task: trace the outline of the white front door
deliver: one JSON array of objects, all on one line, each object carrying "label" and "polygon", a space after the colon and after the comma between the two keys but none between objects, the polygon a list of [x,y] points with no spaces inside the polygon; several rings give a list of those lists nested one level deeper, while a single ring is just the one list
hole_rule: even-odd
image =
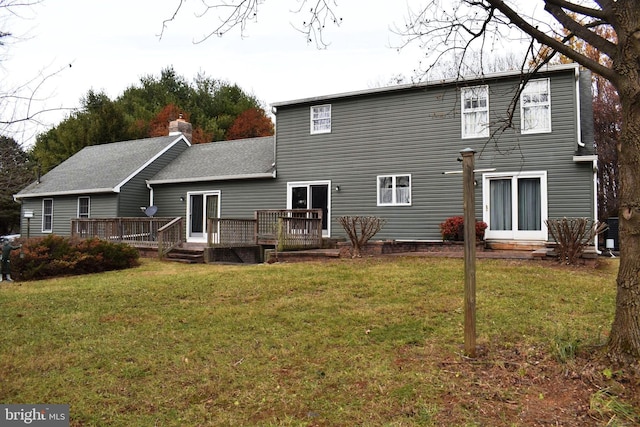
[{"label": "white front door", "polygon": [[188,220],[187,225],[187,242],[207,242],[207,220],[210,218],[219,218],[220,206],[219,200],[220,198],[220,191],[213,192],[198,192],[188,193],[187,216]]},{"label": "white front door", "polygon": [[488,174],[483,175],[483,221],[489,225],[484,235],[486,239],[523,240],[539,240],[546,241],[548,237],[546,222],[548,217],[547,206],[547,185],[546,172],[536,172]]}]

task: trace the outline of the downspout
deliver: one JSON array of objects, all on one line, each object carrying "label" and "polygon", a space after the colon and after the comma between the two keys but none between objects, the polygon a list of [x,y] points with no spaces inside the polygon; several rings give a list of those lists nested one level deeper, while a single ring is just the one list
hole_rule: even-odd
[{"label": "downspout", "polygon": [[274,122],[274,135],[273,154],[273,158],[274,160],[272,166],[272,175],[274,179],[277,177],[277,166],[276,168],[277,160],[276,159],[277,151],[277,108],[272,106],[271,108],[271,112],[276,120]]},{"label": "downspout", "polygon": [[580,74],[579,67],[576,67],[575,70],[576,94],[577,127],[577,137],[578,145],[583,148],[587,145],[582,141],[581,118],[581,107]]},{"label": "downspout", "polygon": [[[598,162],[597,155],[592,164],[593,165],[593,169],[594,205],[594,228],[599,221],[598,214]],[[603,252],[598,249],[598,238],[597,234],[594,238],[594,249],[597,254],[600,255]]]},{"label": "downspout", "polygon": [[146,180],[146,185],[149,190],[149,206],[153,206],[154,196],[154,191],[148,180]]},{"label": "downspout", "polygon": [[[582,120],[581,109],[581,101],[580,74],[579,67],[575,67],[576,92],[577,121],[577,140],[578,146],[583,148],[587,145],[582,141],[581,118]],[[596,155],[592,160],[593,182],[593,202],[594,210],[593,214],[594,222],[594,228],[598,221],[598,160]],[[599,255],[603,252],[598,249],[598,236],[596,235],[593,242],[595,253]]]}]

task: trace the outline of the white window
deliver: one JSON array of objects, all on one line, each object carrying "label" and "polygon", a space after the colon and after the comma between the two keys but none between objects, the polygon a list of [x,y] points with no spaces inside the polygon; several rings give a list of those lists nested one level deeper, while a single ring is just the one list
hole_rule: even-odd
[{"label": "white window", "polygon": [[319,106],[311,106],[310,134],[331,133],[331,105],[323,105]]},{"label": "white window", "polygon": [[411,175],[386,175],[377,177],[377,206],[411,206]]},{"label": "white window", "polygon": [[78,202],[77,217],[80,218],[89,218],[90,216],[90,198],[88,197],[80,197],[78,198]]},{"label": "white window", "polygon": [[42,228],[42,232],[53,232],[53,199],[43,199]]},{"label": "white window", "polygon": [[521,130],[522,134],[533,133],[551,132],[551,117],[550,94],[550,84],[549,79],[530,80],[524,87],[521,94]]},{"label": "white window", "polygon": [[462,122],[462,138],[468,138],[489,137],[489,111],[488,86],[484,86],[470,87],[463,88],[461,92]]}]

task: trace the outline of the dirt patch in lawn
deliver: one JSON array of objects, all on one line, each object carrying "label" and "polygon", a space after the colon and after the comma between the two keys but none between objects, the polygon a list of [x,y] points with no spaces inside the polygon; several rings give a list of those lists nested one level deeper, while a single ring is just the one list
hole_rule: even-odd
[{"label": "dirt patch in lawn", "polygon": [[509,426],[515,425],[530,426],[601,426],[606,425],[627,426],[640,425],[640,377],[620,371],[612,371],[598,354],[596,350],[579,354],[567,361],[562,362],[548,354],[548,349],[526,348],[480,348],[476,358],[455,357],[440,362],[441,380],[445,389],[438,409],[431,420],[436,425],[464,425],[470,423],[474,425]]}]

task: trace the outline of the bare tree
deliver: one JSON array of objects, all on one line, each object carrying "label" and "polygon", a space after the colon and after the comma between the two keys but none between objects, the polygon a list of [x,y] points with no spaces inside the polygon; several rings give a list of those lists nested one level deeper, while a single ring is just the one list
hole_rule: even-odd
[{"label": "bare tree", "polygon": [[[14,85],[7,85],[6,79],[0,79],[0,134],[7,136],[18,137],[23,140],[33,139],[36,127],[47,125],[41,119],[46,113],[67,109],[62,107],[46,108],[45,103],[50,97],[50,93],[45,92],[50,81],[72,65],[66,64],[58,68],[46,66]],[[34,7],[40,4],[43,0],[0,0],[0,66],[6,59],[6,51],[16,47],[15,43],[21,40],[21,36],[16,36],[6,27],[10,25],[12,19],[24,19],[33,14]]]},{"label": "bare tree", "polygon": [[[519,2],[499,0],[430,0],[420,9],[409,14],[406,25],[398,30],[405,35],[407,43],[420,43],[434,64],[438,59],[453,54],[464,60],[465,52],[478,51],[487,56],[505,47],[504,42],[525,42],[531,59],[536,57],[539,49],[544,46],[569,58],[611,82],[618,92],[622,107],[622,126],[619,139],[620,267],[618,272],[616,309],[608,344],[609,354],[613,362],[630,365],[640,360],[640,173],[640,99],[640,9],[636,0],[532,0]],[[210,34],[221,35],[239,25],[242,29],[247,22],[258,14],[258,9],[265,1],[257,0],[207,2],[202,0],[207,7],[204,13],[214,10],[224,12]],[[314,1],[301,0],[299,10],[310,15],[303,26],[307,40],[315,40],[321,45],[326,45],[322,38],[324,23],[339,23],[333,10],[336,3],[324,0]],[[574,40],[579,40],[610,59],[611,65],[603,64],[574,48]],[[602,37],[596,30],[602,27],[610,27],[615,33],[615,41]],[[522,59],[522,68],[525,82],[536,69],[529,69],[527,57]]]}]

